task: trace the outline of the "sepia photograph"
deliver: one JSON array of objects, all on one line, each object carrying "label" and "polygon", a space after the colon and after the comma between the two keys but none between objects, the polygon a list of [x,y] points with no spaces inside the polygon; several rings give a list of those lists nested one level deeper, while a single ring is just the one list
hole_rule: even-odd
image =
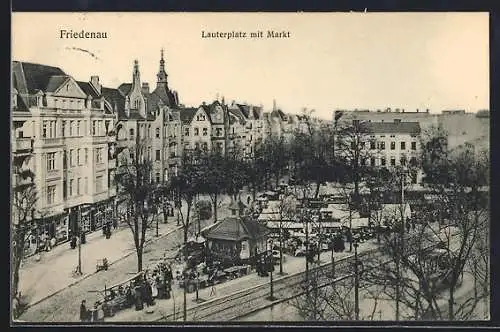
[{"label": "sepia photograph", "polygon": [[318,322],[328,325],[344,322],[382,322],[490,321],[490,103],[489,14],[485,12],[371,12],[306,13],[12,12],[11,40],[10,308],[11,324],[119,325],[253,323],[274,324]]}]

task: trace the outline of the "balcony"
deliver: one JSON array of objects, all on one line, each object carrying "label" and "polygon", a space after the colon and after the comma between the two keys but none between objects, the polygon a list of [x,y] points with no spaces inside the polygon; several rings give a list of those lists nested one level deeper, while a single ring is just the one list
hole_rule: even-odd
[{"label": "balcony", "polygon": [[33,140],[30,138],[16,138],[15,140],[14,149],[13,153],[18,154],[28,154],[32,152],[33,146]]},{"label": "balcony", "polygon": [[52,146],[62,146],[63,144],[63,138],[43,138],[42,140],[43,144],[45,147]]}]

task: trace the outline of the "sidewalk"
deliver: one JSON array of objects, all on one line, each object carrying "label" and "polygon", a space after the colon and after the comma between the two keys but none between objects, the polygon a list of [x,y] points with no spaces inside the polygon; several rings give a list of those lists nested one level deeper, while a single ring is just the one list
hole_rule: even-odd
[{"label": "sidewalk", "polygon": [[[140,312],[133,309],[125,309],[118,312],[112,317],[107,317],[105,322],[136,322],[153,321],[158,320],[165,316],[173,314],[175,309],[177,319],[182,319],[183,295],[183,289],[176,285],[174,285],[173,295],[171,299],[165,300],[156,300],[153,313],[147,313],[146,308]],[[199,290],[199,298],[206,301],[229,296],[234,293],[255,286],[269,284],[270,277],[259,277],[254,270],[248,275],[247,275],[215,285],[215,295],[210,296],[211,291],[211,287],[204,288]],[[289,275],[301,272],[305,270],[305,258],[285,255],[286,259],[283,265],[284,272]],[[358,252],[366,251],[377,247],[376,240],[361,243]],[[187,293],[187,308],[195,307],[198,305],[195,301],[196,293]],[[320,259],[322,264],[327,263],[331,261],[331,251],[321,253]],[[355,254],[347,250],[342,253],[335,253],[335,260]],[[276,265],[273,277],[275,282],[282,278],[279,274],[279,265]]]},{"label": "sidewalk", "polygon": [[[20,279],[19,288],[25,301],[31,306],[96,273],[96,260],[106,257],[110,265],[131,254],[135,253],[135,248],[131,231],[128,225],[124,224],[114,230],[110,239],[106,239],[100,230],[87,235],[86,244],[81,244],[81,263],[83,275],[74,277],[72,273],[78,265],[78,249],[71,249],[69,243],[54,247],[50,252],[41,252],[41,261],[36,261],[34,257],[28,257],[23,263],[20,269]],[[166,224],[159,220],[159,233],[161,238],[178,227],[172,216]],[[156,224],[148,232],[146,238],[147,242],[156,239]]]}]

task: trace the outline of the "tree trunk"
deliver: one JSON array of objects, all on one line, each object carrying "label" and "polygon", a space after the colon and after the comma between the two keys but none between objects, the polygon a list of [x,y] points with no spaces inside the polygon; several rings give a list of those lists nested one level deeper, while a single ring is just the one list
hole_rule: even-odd
[{"label": "tree trunk", "polygon": [[448,317],[451,322],[454,318],[454,290],[455,282],[453,282],[450,288],[449,292],[448,311]]},{"label": "tree trunk", "polygon": [[214,223],[218,222],[217,221],[217,212],[218,200],[218,196],[216,192],[214,195],[213,205],[214,213],[213,212],[214,216]]},{"label": "tree trunk", "polygon": [[141,272],[142,271],[143,255],[143,249],[141,248],[136,248],[137,258],[137,272]]},{"label": "tree trunk", "polygon": [[315,196],[314,196],[316,200],[318,198],[320,189],[320,185],[321,185],[319,181],[316,184]]}]

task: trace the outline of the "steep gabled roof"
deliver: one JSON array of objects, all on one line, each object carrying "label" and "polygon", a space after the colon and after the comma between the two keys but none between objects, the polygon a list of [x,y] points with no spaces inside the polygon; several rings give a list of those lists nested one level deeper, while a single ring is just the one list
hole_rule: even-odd
[{"label": "steep gabled roof", "polygon": [[[93,97],[91,98],[97,98],[101,96],[97,93],[97,92],[91,85],[89,82],[85,82],[77,81],[76,82],[81,89],[83,90],[86,95],[89,95]],[[102,89],[101,92],[102,94]]]},{"label": "steep gabled roof", "polygon": [[363,125],[366,126],[368,131],[372,133],[379,134],[413,134],[417,135],[420,134],[421,130],[419,122],[364,122]]},{"label": "steep gabled roof", "polygon": [[44,90],[46,92],[55,92],[65,81],[69,79],[69,76],[67,75],[54,75],[56,76],[51,76],[48,81],[47,85]]},{"label": "steep gabled roof", "polygon": [[198,110],[198,108],[184,108],[180,110],[180,120],[181,120],[183,124],[190,124],[194,116]]},{"label": "steep gabled roof", "polygon": [[156,87],[154,91],[150,94],[155,95],[160,99],[161,99],[163,103],[167,106],[172,107],[176,107],[177,105],[175,97],[172,91],[171,91],[167,89],[162,85]]},{"label": "steep gabled roof", "polygon": [[247,120],[249,118],[250,110],[250,106],[242,104],[237,104],[238,107],[240,111]]},{"label": "steep gabled roof", "polygon": [[254,119],[260,119],[260,115],[259,117],[260,111],[262,111],[262,107],[257,106],[253,106],[252,108]]},{"label": "steep gabled roof", "polygon": [[118,118],[121,119],[126,118],[125,109],[125,98],[117,89],[102,87],[101,89],[101,93],[104,97],[112,106],[114,109],[116,105],[116,107],[118,114]]},{"label": "steep gabled roof", "polygon": [[233,115],[235,117],[239,120],[240,124],[245,124],[245,117],[243,113],[241,111],[239,107],[237,108],[229,108],[228,111],[229,115]]},{"label": "steep gabled roof", "polygon": [[[60,68],[44,65],[32,63],[13,61],[13,75],[16,79],[16,84],[15,88],[19,91],[20,94],[34,94],[38,91],[46,91],[50,81],[53,76],[60,76],[69,77]],[[50,87],[51,89],[56,82],[54,80]]]},{"label": "steep gabled roof", "polygon": [[132,85],[132,83],[122,83],[118,88],[119,92],[124,96],[127,96],[131,89]]}]

